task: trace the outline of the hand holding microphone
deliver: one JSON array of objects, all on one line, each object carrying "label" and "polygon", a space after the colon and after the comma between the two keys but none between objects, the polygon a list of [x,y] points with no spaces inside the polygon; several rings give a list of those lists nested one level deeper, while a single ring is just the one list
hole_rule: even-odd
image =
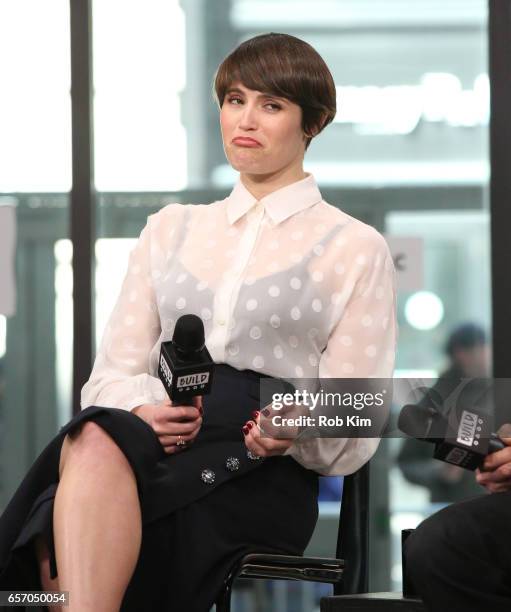
[{"label": "hand holding microphone", "polygon": [[172,340],[161,344],[158,374],[167,392],[169,398],[158,404],[145,404],[132,411],[149,423],[159,438],[166,453],[171,454],[185,449],[189,443],[193,441],[199,432],[202,424],[202,396],[210,392],[214,363],[205,345],[204,324],[198,316],[186,313],[177,320]]},{"label": "hand holding microphone", "polygon": [[511,490],[511,424],[507,423],[502,426],[497,432],[500,437],[506,446],[502,449],[487,456],[484,461],[482,467],[476,470],[476,481],[493,493],[502,492]]},{"label": "hand holding microphone", "polygon": [[156,433],[166,453],[171,454],[184,450],[195,438],[199,432],[202,424],[202,398],[198,396],[194,398],[194,406],[186,405],[174,405],[169,398],[158,404],[145,404],[135,408],[132,412],[147,422]]},{"label": "hand holding microphone", "polygon": [[477,403],[472,396],[474,389],[467,385],[465,394],[461,393],[458,398],[459,409],[444,410],[442,399],[433,389],[429,389],[424,401],[419,405],[405,405],[401,411],[398,421],[398,428],[411,437],[435,444],[434,458],[472,471],[484,465],[491,465],[493,460],[488,458],[493,452],[497,455],[507,447],[504,441],[496,434],[491,431],[491,419],[489,414],[479,406],[480,399],[489,400],[492,389],[485,389],[484,394],[479,396]]}]

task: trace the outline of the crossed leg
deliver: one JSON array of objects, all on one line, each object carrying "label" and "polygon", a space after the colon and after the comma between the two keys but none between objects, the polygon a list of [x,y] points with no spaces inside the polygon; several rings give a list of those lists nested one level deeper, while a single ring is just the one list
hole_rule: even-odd
[{"label": "crossed leg", "polygon": [[[53,523],[58,576],[52,581],[49,570],[49,552],[42,538],[38,538],[35,543],[43,589],[69,591],[69,606],[65,608],[67,612],[118,612],[127,586],[133,574],[139,555],[142,533],[141,513],[135,476],[128,460],[107,432],[92,421],[88,421],[65,437],[60,456],[59,474],[60,478],[54,502]],[[61,607],[48,607],[49,612],[59,612]]]}]

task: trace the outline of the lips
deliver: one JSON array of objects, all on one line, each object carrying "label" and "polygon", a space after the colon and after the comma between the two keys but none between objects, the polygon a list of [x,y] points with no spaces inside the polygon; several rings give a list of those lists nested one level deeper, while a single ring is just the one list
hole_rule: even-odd
[{"label": "lips", "polygon": [[242,146],[253,147],[257,147],[261,146],[261,143],[254,139],[245,137],[238,137],[232,140],[233,143]]}]

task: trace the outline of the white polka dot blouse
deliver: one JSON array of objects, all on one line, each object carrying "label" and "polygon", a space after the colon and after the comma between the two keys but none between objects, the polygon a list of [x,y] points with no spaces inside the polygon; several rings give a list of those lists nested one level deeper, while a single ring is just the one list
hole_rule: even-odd
[{"label": "white polka dot blouse", "polygon": [[[99,404],[129,410],[146,403],[159,403],[166,395],[156,373],[161,341],[171,340],[177,318],[189,312],[200,316],[204,323],[207,347],[215,363],[225,363],[239,370],[248,369],[281,378],[392,377],[397,339],[395,270],[385,239],[375,229],[324,201],[313,176],[308,173],[305,178],[275,191],[258,201],[239,180],[228,197],[210,204],[169,204],[149,218],[130,257],[122,289],[106,327],[90,378],[81,391],[81,408]],[[303,465],[324,474],[347,474],[362,466],[376,450],[379,439],[351,439],[325,438],[297,440],[287,452]]]}]

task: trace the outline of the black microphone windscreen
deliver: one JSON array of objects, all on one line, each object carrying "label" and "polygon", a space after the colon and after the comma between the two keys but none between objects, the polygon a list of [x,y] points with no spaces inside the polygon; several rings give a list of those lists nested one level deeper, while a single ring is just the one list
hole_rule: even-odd
[{"label": "black microphone windscreen", "polygon": [[186,354],[194,353],[202,350],[205,345],[204,325],[200,317],[192,314],[184,314],[177,320],[174,331],[172,341],[177,351]]},{"label": "black microphone windscreen", "polygon": [[398,428],[404,433],[414,438],[423,439],[427,434],[431,424],[431,414],[426,409],[413,405],[405,405],[401,410],[398,419]]}]

